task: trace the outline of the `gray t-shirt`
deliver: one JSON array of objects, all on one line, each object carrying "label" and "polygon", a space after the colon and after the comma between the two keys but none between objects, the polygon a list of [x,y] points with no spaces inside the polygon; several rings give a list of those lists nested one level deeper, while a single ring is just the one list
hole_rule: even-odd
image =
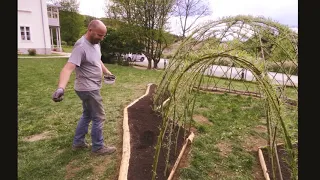
[{"label": "gray t-shirt", "polygon": [[68,60],[68,62],[70,62],[76,65],[75,73],[76,75],[74,86],[75,91],[88,91],[97,90],[101,88],[102,84],[102,73],[103,75],[101,64],[101,51],[100,44],[92,44],[84,37],[86,36],[82,36],[75,44],[72,51],[71,55]]}]

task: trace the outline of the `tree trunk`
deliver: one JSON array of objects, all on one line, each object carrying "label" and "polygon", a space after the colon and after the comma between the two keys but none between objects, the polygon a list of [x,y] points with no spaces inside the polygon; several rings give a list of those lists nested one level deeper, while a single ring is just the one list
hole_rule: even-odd
[{"label": "tree trunk", "polygon": [[148,58],[148,65],[147,69],[151,69],[151,62],[153,61]]},{"label": "tree trunk", "polygon": [[154,61],[154,67],[152,68],[157,69],[158,68],[157,65],[159,63]]},{"label": "tree trunk", "polygon": [[158,68],[158,64],[160,61],[160,59],[156,58],[159,60],[155,60],[153,61],[154,65],[153,64],[155,70],[156,69]]}]

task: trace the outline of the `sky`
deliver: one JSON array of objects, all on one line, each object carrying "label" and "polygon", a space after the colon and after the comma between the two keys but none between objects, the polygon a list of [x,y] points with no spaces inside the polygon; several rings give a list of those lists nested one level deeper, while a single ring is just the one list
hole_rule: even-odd
[{"label": "sky", "polygon": [[[244,15],[263,16],[267,18],[270,18],[282,24],[288,25],[289,27],[293,27],[297,32],[298,26],[298,0],[208,0],[210,3],[210,8],[212,12],[212,16],[205,17],[198,21],[197,20],[197,24],[200,24],[208,20],[215,20],[219,18],[227,16]],[[79,7],[80,14],[90,15],[95,17],[100,18],[105,16],[105,2],[109,0],[77,0],[81,3]],[[178,24],[177,18],[170,18],[170,32],[175,34],[179,34],[180,30]]]}]

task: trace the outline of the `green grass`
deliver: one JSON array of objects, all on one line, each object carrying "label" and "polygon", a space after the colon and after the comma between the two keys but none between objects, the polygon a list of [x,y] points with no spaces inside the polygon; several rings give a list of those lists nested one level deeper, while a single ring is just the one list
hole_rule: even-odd
[{"label": "green grass", "polygon": [[[264,118],[263,108],[259,99],[236,96],[232,96],[225,94],[212,94],[200,93],[199,97],[197,101],[195,114],[199,114],[207,118],[214,125],[209,125],[194,123],[198,130],[200,130],[193,144],[192,158],[190,162],[191,166],[182,170],[182,179],[254,179],[252,175],[252,168],[255,161],[253,154],[244,150],[240,143],[245,144],[244,139],[254,133],[253,128],[258,125],[263,125],[264,123],[259,120]],[[226,143],[230,151],[225,157],[219,154],[220,150],[217,145],[220,143]],[[192,178],[187,177],[192,174]],[[242,110],[246,108],[246,112]]]},{"label": "green grass", "polygon": [[[104,135],[106,144],[115,145],[118,149],[117,153],[106,157],[92,157],[88,151],[73,152],[71,148],[74,132],[82,111],[81,102],[73,90],[74,72],[70,78],[63,101],[58,103],[52,102],[51,97],[57,86],[60,71],[66,62],[68,58],[46,59],[18,59],[18,180],[84,179],[106,179],[110,180],[117,179],[121,158],[123,109],[134,100],[144,94],[148,83],[158,83],[164,71],[142,70],[130,67],[107,64],[108,69],[118,77],[114,85],[103,85],[101,93],[105,107],[107,121],[104,126]],[[198,130],[192,146],[190,166],[181,170],[181,179],[199,179],[203,180],[210,179],[253,179],[252,170],[255,160],[252,154],[244,150],[241,145],[248,136],[261,137],[265,138],[267,134],[254,132],[252,128],[265,123],[265,117],[261,100],[255,98],[222,94],[201,93],[196,104],[195,114],[200,114],[208,118],[214,125],[194,124]],[[223,142],[229,143],[232,150],[226,158],[220,155],[216,144]],[[48,132],[48,138],[31,142],[25,141],[24,138]],[[289,112],[287,120],[295,131],[296,124],[291,122],[289,117],[297,118],[296,113]],[[86,139],[90,144],[90,129]]]},{"label": "green grass", "polygon": [[28,54],[18,54],[18,58],[21,57],[43,57],[58,56],[63,56],[59,54],[55,54],[51,53],[53,54],[46,54],[48,55],[42,54],[37,54],[34,56],[32,56]]},{"label": "green grass", "polygon": [[72,51],[73,46],[66,45],[62,45],[63,52],[71,53]]},{"label": "green grass", "polygon": [[[212,124],[199,123],[193,119],[193,124],[197,129],[197,134],[193,142],[189,160],[190,166],[181,169],[180,179],[185,180],[195,180],[199,179],[203,180],[218,179],[255,179],[253,170],[258,161],[255,156],[257,155],[257,151],[252,149],[247,145],[258,145],[258,141],[262,147],[261,141],[267,140],[267,131],[262,132],[254,130],[257,127],[266,125],[266,117],[262,100],[250,97],[246,97],[238,95],[234,96],[227,94],[200,93],[196,102],[194,114],[200,115],[207,118]],[[297,110],[286,114],[287,124],[290,124],[292,136],[297,135]],[[225,151],[225,156],[221,155],[218,144],[222,144],[228,147],[229,151]],[[256,142],[251,142],[252,139],[256,139]]]},{"label": "green grass", "polygon": [[[82,111],[81,102],[73,90],[74,73],[72,74],[68,85],[66,89],[64,100],[60,103],[56,103],[51,100],[51,96],[57,86],[60,71],[67,59],[63,58],[60,59],[19,59],[18,62],[18,125],[18,179],[63,179],[69,174],[74,173],[74,179],[82,178],[80,179],[116,179],[121,158],[122,134],[123,108],[137,98],[144,94],[148,83],[156,83],[157,79],[161,76],[162,71],[144,71],[129,67],[113,65],[106,65],[117,77],[117,82],[113,85],[103,85],[101,92],[106,111],[107,121],[104,127],[104,135],[106,144],[111,144],[118,147],[118,153],[108,156],[109,161],[102,157],[91,157],[87,151],[77,152],[72,152],[71,147],[72,141],[76,125]],[[49,132],[51,138],[32,142],[25,142],[24,138],[44,132]],[[88,142],[91,142],[89,135],[87,137]],[[102,171],[98,173],[93,173],[97,171]]]}]

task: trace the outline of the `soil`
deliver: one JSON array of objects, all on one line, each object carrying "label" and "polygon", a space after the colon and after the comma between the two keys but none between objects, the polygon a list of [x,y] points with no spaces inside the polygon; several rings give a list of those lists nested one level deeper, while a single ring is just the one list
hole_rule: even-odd
[{"label": "soil", "polygon": [[[283,180],[291,180],[291,169],[290,167],[285,160],[286,158],[287,160],[288,155],[285,149],[283,144],[279,144],[281,145],[277,145],[277,149],[279,160],[279,161],[281,168],[281,175],[282,173]],[[263,148],[261,148],[261,150],[263,154],[264,160],[266,165],[267,171],[269,175],[270,180],[274,180],[272,173],[272,170],[271,159],[268,153],[267,147]],[[276,167],[276,179],[280,179],[280,177],[278,169]],[[298,145],[296,144],[295,143],[294,148],[298,148]],[[277,164],[275,163],[274,163],[275,165]]]},{"label": "soil", "polygon": [[24,138],[24,141],[32,142],[41,140],[50,138],[50,132],[46,131],[44,132],[43,133],[34,135]]},{"label": "soil", "polygon": [[201,115],[196,115],[198,114],[194,115],[193,114],[193,118],[197,123],[204,124],[212,125],[212,122],[209,121],[208,118],[205,117]]},{"label": "soil", "polygon": [[[128,180],[145,180],[152,179],[152,167],[154,159],[155,151],[155,147],[162,123],[162,118],[160,113],[153,111],[153,96],[156,90],[156,85],[152,84],[150,87],[149,94],[144,97],[137,102],[135,104],[128,108],[128,119],[130,135],[130,143],[131,151],[128,170]],[[167,148],[164,147],[168,142],[166,138],[164,138],[159,157],[158,162],[156,180],[163,180],[167,179],[176,160],[189,133],[188,132],[184,133],[184,129],[181,127],[178,133],[179,126],[175,125],[174,131],[172,137],[173,139],[179,133],[177,144],[176,143],[175,139],[172,141],[168,168],[165,175],[164,173],[166,166],[166,160]],[[168,131],[165,132],[165,137],[168,137]],[[178,146],[175,152],[176,145]]]}]

